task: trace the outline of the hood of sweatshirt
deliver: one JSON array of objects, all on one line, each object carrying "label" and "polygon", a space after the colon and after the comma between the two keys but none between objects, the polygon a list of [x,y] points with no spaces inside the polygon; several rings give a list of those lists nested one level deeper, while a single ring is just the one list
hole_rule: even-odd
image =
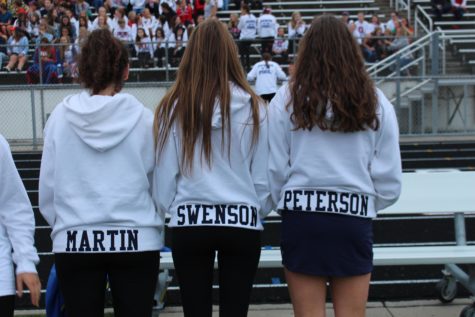
[{"label": "hood of sweatshirt", "polygon": [[[241,88],[234,84],[231,84],[230,89],[231,96],[230,103],[230,111],[231,117],[237,113],[243,111],[243,110],[247,111],[246,115],[249,115],[251,113],[250,102],[251,98],[250,94],[245,91]],[[220,129],[222,126],[222,115],[221,110],[219,105],[219,101],[217,101],[214,110],[212,120],[212,129]]]},{"label": "hood of sweatshirt", "polygon": [[75,133],[88,145],[92,148],[98,151],[103,152],[115,147],[124,140],[133,129],[143,114],[144,107],[136,98],[129,94],[119,93],[113,96],[105,96],[95,95],[91,96],[87,91],[82,93],[73,95],[66,98],[63,103],[66,110],[66,119],[71,125]]}]

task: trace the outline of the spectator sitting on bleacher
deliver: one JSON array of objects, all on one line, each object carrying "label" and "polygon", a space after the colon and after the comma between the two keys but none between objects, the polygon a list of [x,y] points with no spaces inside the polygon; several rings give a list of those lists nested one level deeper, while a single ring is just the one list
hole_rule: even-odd
[{"label": "spectator sitting on bleacher", "polygon": [[134,41],[134,35],[131,28],[126,24],[125,19],[122,18],[118,20],[117,27],[115,27],[113,31],[113,35],[117,38],[125,45],[130,45],[130,43]]},{"label": "spectator sitting on bleacher", "polygon": [[153,16],[148,8],[145,8],[143,12],[141,22],[142,20],[142,26],[147,32],[147,34],[152,35],[153,35],[153,31],[155,30],[157,23],[158,23],[156,18]]},{"label": "spectator sitting on bleacher", "polygon": [[74,43],[76,52],[80,52],[83,44],[87,38],[90,32],[84,27],[80,27],[79,29],[78,36]]},{"label": "spectator sitting on bleacher", "polygon": [[5,25],[0,25],[0,69],[2,68],[3,62],[4,62],[8,59],[7,50],[7,43],[8,39],[7,26]]},{"label": "spectator sitting on bleacher", "polygon": [[409,42],[411,42],[411,37],[413,36],[414,32],[414,28],[410,25],[408,20],[406,17],[402,17],[401,19],[400,26],[404,31],[410,38],[409,37]]},{"label": "spectator sitting on bleacher", "polygon": [[257,23],[257,33],[261,40],[261,54],[266,53],[271,53],[274,40],[277,34],[277,30],[279,26],[276,20],[275,16],[272,15],[270,7],[266,7],[263,11],[263,14],[258,18]]},{"label": "spectator sitting on bleacher", "polygon": [[179,64],[184,53],[186,45],[186,41],[184,40],[184,36],[183,29],[179,28],[176,31],[176,33],[172,33],[169,39],[169,43],[174,43],[169,46],[173,45],[172,53],[170,57],[171,57],[171,65],[176,68]]},{"label": "spectator sitting on bleacher", "polygon": [[39,32],[38,36],[35,41],[35,47],[38,47],[40,44],[42,38],[47,38],[48,42],[52,42],[54,38],[53,34],[48,32],[48,27],[46,23],[47,22],[41,21],[39,27]]},{"label": "spectator sitting on bleacher", "polygon": [[467,0],[451,0],[451,8],[454,14],[455,19],[457,20],[461,20],[464,14],[467,10]]},{"label": "spectator sitting on bleacher", "polygon": [[59,24],[57,21],[58,16],[57,11],[54,7],[52,10],[48,11],[46,18],[47,25],[48,29],[48,32],[54,35],[58,34],[58,28]]},{"label": "spectator sitting on bleacher", "polygon": [[[410,42],[407,32],[401,27],[396,27],[396,35],[393,41],[386,40],[388,55],[393,54],[402,49],[408,46]],[[399,60],[400,62],[399,67],[402,68],[413,60],[413,54],[408,52],[401,55]],[[407,70],[402,72],[406,74],[406,75],[410,75],[408,68]],[[396,69],[392,68],[393,72]]]},{"label": "spectator sitting on bleacher", "polygon": [[386,28],[385,33],[387,29],[392,35],[396,34],[396,28],[399,24],[400,21],[399,14],[397,11],[392,11],[390,14],[390,18],[386,24]]},{"label": "spectator sitting on bleacher", "polygon": [[114,16],[112,20],[112,24],[113,26],[112,31],[119,27],[119,22],[120,20],[124,20],[127,25],[128,23],[128,19],[126,13],[126,11],[124,7],[118,7],[114,12]]},{"label": "spectator sitting on bleacher", "polygon": [[59,63],[61,64],[63,77],[77,78],[77,72],[76,61],[75,63],[77,52],[75,46],[72,42],[70,38],[66,36],[62,36],[59,43],[62,45],[59,48]]},{"label": "spectator sitting on bleacher", "polygon": [[[166,39],[164,30],[162,28],[158,28],[155,30],[154,45],[154,57],[157,58],[157,66],[159,67],[163,67],[163,59],[167,56],[166,51],[168,49],[167,44],[167,39]],[[170,54],[167,55],[170,56]]]},{"label": "spectator sitting on bleacher", "polygon": [[188,27],[190,25],[194,24],[193,15],[193,9],[191,5],[185,0],[181,0],[180,6],[177,9],[177,14],[180,18],[184,25]]},{"label": "spectator sitting on bleacher", "polygon": [[163,2],[160,4],[162,11],[161,15],[165,16],[167,22],[170,27],[174,22],[176,14],[177,15],[176,13],[170,6],[167,2]]},{"label": "spectator sitting on bleacher", "polygon": [[163,11],[164,6],[163,8],[162,4],[164,4],[168,5],[169,9],[170,9],[175,12],[176,12],[177,8],[177,4],[175,0],[160,0],[160,9],[159,11],[160,15],[166,14]]},{"label": "spectator sitting on bleacher", "polygon": [[111,27],[110,26],[107,22],[107,17],[102,16],[98,16],[97,21],[96,19],[97,23],[94,27],[93,25],[93,30],[100,29],[109,29],[107,30],[111,31]]},{"label": "spectator sitting on bleacher", "polygon": [[363,41],[363,39],[369,35],[372,31],[373,30],[373,26],[365,20],[364,14],[363,12],[359,12],[357,21],[354,23],[355,27],[354,32],[353,30],[353,35],[359,44],[362,45]]},{"label": "spectator sitting on bleacher", "polygon": [[[79,17],[83,12],[87,15],[85,16],[89,16],[91,15],[90,6],[85,0],[77,0],[74,6],[75,10],[75,14]],[[48,1],[50,0],[46,0],[44,1]]]},{"label": "spectator sitting on bleacher", "polygon": [[[44,0],[43,5],[40,9],[40,13],[42,17],[47,15],[48,13],[49,12],[54,9],[54,5],[51,0]],[[82,0],[77,0],[80,1]]]},{"label": "spectator sitting on bleacher", "polygon": [[28,39],[25,35],[23,31],[19,29],[14,29],[13,35],[8,39],[7,54],[9,57],[9,61],[5,69],[9,73],[16,65],[18,72],[22,70],[27,61],[29,44],[28,43]]},{"label": "spectator sitting on bleacher", "polygon": [[204,18],[207,19],[211,17],[215,17],[217,13],[218,9],[218,1],[216,0],[205,0],[204,13]]},{"label": "spectator sitting on bleacher", "polygon": [[371,18],[371,24],[370,22],[371,28],[372,28],[370,33],[372,33],[377,29],[375,28],[380,28],[382,33],[384,33],[385,29],[385,25],[382,23],[381,22],[378,16],[379,15],[373,14]]},{"label": "spectator sitting on bleacher", "polygon": [[39,8],[38,10],[37,2],[33,0],[28,3],[28,10],[27,15],[28,13],[28,17],[31,21],[31,17],[35,14],[37,14],[39,18],[41,15]]},{"label": "spectator sitting on bleacher", "polygon": [[33,40],[37,38],[39,34],[39,32],[40,18],[38,14],[35,13],[30,16],[29,17],[29,29],[28,31],[30,35],[30,39]]},{"label": "spectator sitting on bleacher", "polygon": [[[28,68],[26,76],[28,84],[35,84],[39,83],[46,84],[56,83],[58,81],[57,54],[54,46],[50,46],[47,38],[43,37],[41,41],[40,47],[36,48],[33,60],[33,64]],[[41,81],[40,78],[40,73],[41,75]]]},{"label": "spectator sitting on bleacher", "polygon": [[349,13],[348,11],[343,11],[341,17],[341,21],[347,26],[349,30],[351,34],[352,33],[356,30],[355,29],[354,21],[350,19]]},{"label": "spectator sitting on bleacher", "polygon": [[239,21],[237,14],[233,13],[229,15],[230,16],[228,24],[228,29],[234,40],[238,40],[240,36],[241,31],[240,30],[238,27]]},{"label": "spectator sitting on bleacher", "polygon": [[30,23],[28,19],[27,12],[22,8],[21,8],[17,10],[17,17],[13,24],[14,27],[20,29],[24,32],[27,37],[29,37]]},{"label": "spectator sitting on bleacher", "polygon": [[93,29],[97,29],[100,17],[103,17],[105,20],[105,22],[108,26],[111,31],[113,27],[112,20],[107,14],[107,11],[105,7],[100,7],[98,10],[98,14],[96,18],[94,20],[92,24],[93,25]]},{"label": "spectator sitting on bleacher", "polygon": [[0,3],[0,25],[11,25],[13,18],[12,14],[11,13],[8,9],[7,5],[4,3]]},{"label": "spectator sitting on bleacher", "polygon": [[69,36],[74,40],[76,37],[76,29],[72,23],[67,15],[63,15],[60,20],[59,29],[59,31],[57,35],[55,36],[58,38],[64,35],[63,32],[63,30],[64,28],[68,30]]},{"label": "spectator sitting on bleacher", "polygon": [[283,27],[279,27],[277,36],[273,43],[272,52],[274,59],[280,63],[288,63],[288,56],[289,42],[285,37],[285,31]]},{"label": "spectator sitting on bleacher", "polygon": [[444,13],[446,13],[450,11],[452,6],[450,0],[431,0],[431,4],[433,12],[434,16],[435,14],[436,19],[440,19]]},{"label": "spectator sitting on bleacher", "polygon": [[363,49],[364,57],[366,62],[373,63],[379,61],[383,59],[387,56],[387,51],[385,42],[383,37],[384,35],[380,27],[376,27],[374,31],[368,36],[364,39],[363,44]]},{"label": "spectator sitting on bleacher", "polygon": [[160,9],[159,0],[147,0],[146,3],[145,8],[149,9],[149,10],[154,17],[158,19],[158,18],[160,14]]},{"label": "spectator sitting on bleacher", "polygon": [[135,48],[139,62],[141,68],[149,68],[151,61],[153,53],[153,46],[150,39],[145,30],[141,27],[137,28],[137,33],[135,43]]},{"label": "spectator sitting on bleacher", "polygon": [[79,31],[80,27],[85,27],[90,33],[93,29],[92,24],[87,17],[83,16],[79,16],[78,19],[78,20],[75,26],[76,28],[76,34],[79,34]]},{"label": "spectator sitting on bleacher", "polygon": [[141,14],[143,11],[145,7],[145,0],[130,0],[130,6],[131,4],[133,9],[137,14]]},{"label": "spectator sitting on bleacher", "polygon": [[296,11],[294,11],[291,16],[291,20],[288,24],[288,30],[287,34],[290,39],[298,38],[302,37],[306,29],[306,25],[301,16],[300,12]]}]

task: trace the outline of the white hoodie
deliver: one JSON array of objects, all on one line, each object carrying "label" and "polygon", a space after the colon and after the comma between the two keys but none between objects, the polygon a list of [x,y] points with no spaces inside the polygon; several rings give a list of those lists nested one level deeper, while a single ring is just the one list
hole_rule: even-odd
[{"label": "white hoodie", "polygon": [[154,176],[154,191],[158,208],[171,214],[170,227],[200,226],[219,226],[236,227],[257,230],[263,230],[261,219],[270,212],[271,203],[267,176],[266,176],[268,156],[267,129],[267,113],[264,107],[260,106],[260,130],[259,137],[255,145],[251,148],[252,131],[253,127],[251,114],[250,95],[232,84],[232,94],[230,107],[231,129],[231,142],[229,159],[227,153],[227,144],[221,145],[221,135],[222,129],[220,107],[216,106],[213,116],[211,138],[212,144],[211,169],[201,157],[200,144],[196,144],[191,174],[187,175],[180,174],[181,153],[181,138],[178,123],[170,133],[166,144],[158,159],[156,172]]},{"label": "white hoodie", "polygon": [[240,36],[240,40],[253,39],[255,39],[257,34],[256,35],[257,29],[257,21],[256,17],[252,14],[245,14],[240,16],[238,27],[241,31]]},{"label": "white hoodie", "polygon": [[39,202],[41,213],[52,228],[53,253],[74,252],[134,252],[158,250],[163,246],[163,215],[157,212],[151,196],[151,183],[155,160],[153,134],[153,114],[131,95],[120,93],[113,96],[91,96],[87,91],[65,98],[54,110],[46,125],[39,188]]},{"label": "white hoodie", "polygon": [[286,80],[287,76],[286,75],[278,64],[272,61],[268,61],[266,66],[266,61],[261,61],[256,63],[246,77],[249,81],[256,80],[255,86],[256,94],[260,95],[276,93],[277,89],[277,80]]},{"label": "white hoodie", "polygon": [[0,296],[15,295],[15,281],[13,269],[13,261],[17,265],[16,274],[28,272],[36,274],[36,269],[35,265],[39,260],[34,244],[34,236],[35,224],[33,212],[30,202],[14,163],[8,144],[4,138],[0,134]]},{"label": "white hoodie", "polygon": [[[270,153],[269,164],[269,178],[273,200],[279,210],[296,210],[314,212],[324,212],[371,218],[376,216],[377,211],[394,203],[399,198],[402,176],[398,125],[393,107],[381,91],[377,90],[378,105],[377,114],[381,124],[377,131],[370,129],[364,131],[349,133],[323,131],[316,126],[311,130],[295,130],[291,120],[292,106],[286,109],[291,96],[287,84],[279,90],[269,106]],[[332,119],[331,106],[327,109],[328,119]]]}]

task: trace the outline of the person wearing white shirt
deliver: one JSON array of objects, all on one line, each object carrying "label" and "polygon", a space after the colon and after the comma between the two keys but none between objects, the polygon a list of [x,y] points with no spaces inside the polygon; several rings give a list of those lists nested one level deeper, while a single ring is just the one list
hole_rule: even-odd
[{"label": "person wearing white shirt", "polygon": [[252,69],[247,75],[248,82],[255,80],[255,90],[258,95],[267,102],[271,101],[278,89],[277,85],[277,81],[279,80],[283,81],[287,80],[287,76],[279,65],[271,60],[272,58],[269,53],[264,53],[262,57],[263,60],[255,64]]},{"label": "person wearing white shirt", "polygon": [[281,62],[287,63],[288,62],[288,58],[289,42],[285,37],[285,31],[283,27],[279,27],[277,36],[273,43],[272,50],[272,54],[275,58],[276,57],[280,58]]},{"label": "person wearing white shirt", "polygon": [[363,39],[369,35],[372,31],[374,28],[371,24],[366,21],[365,20],[364,14],[363,12],[359,12],[357,21],[354,23],[355,27],[353,34],[357,41],[360,46],[363,42]]},{"label": "person wearing white shirt", "polygon": [[[35,222],[32,207],[26,191],[17,170],[7,141],[0,134],[0,258],[0,317],[14,317],[15,293],[22,297],[24,283],[30,291],[30,297],[33,305],[38,306],[41,293],[41,284],[36,269],[39,259],[34,243]],[[16,266],[16,272],[14,268],[14,262]]]},{"label": "person wearing white shirt", "polygon": [[244,3],[241,7],[241,15],[239,21],[238,27],[241,31],[240,36],[239,47],[239,51],[242,65],[248,70],[250,69],[250,50],[251,44],[255,41],[256,37],[257,21],[256,17],[251,13],[248,5]]},{"label": "person wearing white shirt", "polygon": [[257,33],[261,40],[261,53],[271,53],[272,49],[272,45],[275,38],[277,34],[278,24],[275,17],[271,13],[271,8],[267,7],[263,9],[263,14],[258,18],[257,23]]}]

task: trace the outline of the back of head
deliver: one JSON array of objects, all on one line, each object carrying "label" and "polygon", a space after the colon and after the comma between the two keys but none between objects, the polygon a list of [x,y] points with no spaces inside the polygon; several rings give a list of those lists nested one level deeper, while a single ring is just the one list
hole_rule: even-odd
[{"label": "back of head", "polygon": [[202,139],[202,153],[209,166],[211,151],[211,128],[213,115],[217,100],[220,107],[223,141],[226,130],[230,131],[230,124],[231,82],[245,91],[251,96],[251,109],[254,126],[253,140],[257,139],[259,120],[258,98],[248,83],[237,54],[237,48],[225,25],[216,19],[211,18],[198,25],[189,40],[177,74],[177,78],[174,84],[162,100],[155,114],[155,121],[154,125],[157,148],[162,149],[172,125],[176,120],[182,133],[183,143],[183,166],[191,168],[195,145],[198,137]]},{"label": "back of head", "polygon": [[376,115],[377,99],[374,85],[366,70],[360,48],[345,24],[333,16],[323,15],[314,20],[299,46],[299,53],[296,61],[295,70],[290,80],[291,102],[293,109],[292,120],[297,129],[306,129],[311,130],[315,125],[324,130],[348,132],[360,131],[369,128],[377,129],[379,124]]},{"label": "back of head", "polygon": [[92,94],[96,94],[113,84],[117,93],[122,89],[125,71],[129,63],[129,59],[127,50],[123,44],[111,34],[110,30],[104,29],[98,29],[89,34],[82,47],[78,62],[79,76],[79,82],[86,88],[91,90]]}]

